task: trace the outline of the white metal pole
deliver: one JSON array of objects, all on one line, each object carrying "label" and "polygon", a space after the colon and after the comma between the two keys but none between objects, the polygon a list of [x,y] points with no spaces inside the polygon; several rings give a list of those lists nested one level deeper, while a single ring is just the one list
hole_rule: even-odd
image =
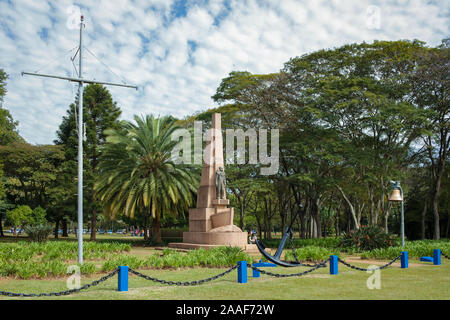
[{"label": "white metal pole", "polygon": [[399,188],[401,192],[401,199],[402,197],[401,206],[401,242],[403,248],[405,244],[405,235],[404,218],[404,197],[403,190],[400,185]]},{"label": "white metal pole", "polygon": [[107,85],[126,87],[138,89],[136,88],[138,87],[125,84],[119,84],[107,82],[85,79],[82,78],[82,54],[83,50],[82,35],[82,30],[84,26],[84,19],[81,15],[80,21],[79,60],[79,77],[77,78],[42,74],[26,72],[22,72],[22,75],[28,75],[45,77],[73,81],[79,83],[78,100],[79,98],[78,104],[79,114],[78,121],[78,195],[78,229],[77,233],[78,241],[78,261],[81,265],[83,262],[83,132],[84,134],[83,125],[83,83],[95,83]]},{"label": "white metal pole", "polygon": [[[83,83],[81,80],[79,83],[79,98],[78,105],[79,109],[78,116],[78,261],[81,265],[83,262]],[[80,21],[80,35],[79,58],[79,78],[82,78],[82,40],[83,16],[81,16]]]}]

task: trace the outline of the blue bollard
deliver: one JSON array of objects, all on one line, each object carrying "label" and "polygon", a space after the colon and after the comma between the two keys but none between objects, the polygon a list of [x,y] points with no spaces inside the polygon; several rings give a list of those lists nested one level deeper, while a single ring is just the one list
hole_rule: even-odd
[{"label": "blue bollard", "polygon": [[338,273],[338,257],[337,255],[334,255],[330,256],[330,274],[333,275],[337,275]]},{"label": "blue bollard", "polygon": [[401,268],[408,268],[408,252],[406,251],[402,251],[401,254]]},{"label": "blue bollard", "polygon": [[436,265],[441,265],[441,250],[439,249],[434,249],[433,254],[433,264]]},{"label": "blue bollard", "polygon": [[[264,262],[260,259],[259,263],[254,263],[253,266],[258,268],[263,267],[277,267],[277,265],[272,263]],[[260,276],[260,271],[253,269],[253,273],[252,274],[253,278],[259,278]]]},{"label": "blue bollard", "polygon": [[128,266],[119,266],[118,281],[118,291],[123,292],[128,291]]},{"label": "blue bollard", "polygon": [[238,283],[247,283],[247,261],[239,261],[238,264],[237,273],[238,271]]}]

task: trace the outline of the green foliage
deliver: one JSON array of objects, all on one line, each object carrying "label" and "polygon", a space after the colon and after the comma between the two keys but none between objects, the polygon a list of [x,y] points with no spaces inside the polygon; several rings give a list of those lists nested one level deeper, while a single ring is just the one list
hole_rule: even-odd
[{"label": "green foliage", "polygon": [[[295,253],[299,261],[305,262],[306,261],[316,262],[321,262],[327,259],[332,255],[338,255],[341,259],[343,254],[335,250],[322,247],[314,246],[307,246],[301,248],[295,249]],[[295,261],[294,254],[293,256],[292,250],[285,250],[285,256],[284,260],[289,261]]]},{"label": "green foliage", "polygon": [[[294,247],[303,247],[308,246],[321,247],[331,249],[333,249],[337,247],[341,241],[340,238],[328,237],[324,238],[315,238],[307,239],[295,238],[293,239]],[[264,239],[263,242],[267,247],[273,248],[277,248],[281,240],[282,239]],[[285,250],[291,249],[288,243],[285,247]]]},{"label": "green foliage", "polygon": [[[43,240],[44,235],[47,234],[47,228],[52,228],[46,225],[47,220],[45,219],[46,211],[40,207],[36,207],[33,211],[29,206],[25,205],[20,205],[14,209],[6,211],[6,215],[7,219],[12,223],[14,227],[21,226],[27,226],[30,228],[27,228],[29,236],[35,241],[41,241],[39,239]],[[36,226],[36,228],[32,228],[31,226]]]},{"label": "green foliage", "polygon": [[23,142],[23,140],[19,135],[17,130],[18,122],[13,119],[9,111],[3,107],[4,96],[5,96],[7,91],[6,88],[6,81],[8,76],[3,69],[0,69],[0,145],[7,145],[13,143],[11,142],[19,141]]},{"label": "green foliage", "polygon": [[29,237],[31,241],[42,242],[47,241],[48,237],[51,233],[53,229],[52,226],[45,224],[38,224],[36,225],[28,225],[24,227],[24,231]]},{"label": "green foliage", "polygon": [[[20,278],[42,278],[52,276],[62,276],[66,274],[68,266],[73,264],[77,257],[77,242],[50,242],[28,242],[6,243],[0,243],[0,276],[16,276]],[[84,247],[84,255],[85,259],[107,259],[107,261],[113,260],[119,254],[128,252],[131,248],[129,244],[115,243],[116,242],[106,243],[85,242]],[[80,268],[81,274],[91,274],[98,271],[93,263],[86,261]],[[119,257],[127,257],[125,254]]]},{"label": "green foliage", "polygon": [[6,194],[8,201],[17,205],[27,205],[33,208],[39,207],[47,208],[47,214],[51,215],[58,205],[61,200],[61,194],[56,191],[67,187],[59,184],[59,178],[61,174],[61,166],[64,159],[64,155],[60,146],[42,145],[32,145],[25,143],[14,143],[7,146],[0,146],[0,157],[4,165],[3,169],[6,177],[5,183],[6,189]]},{"label": "green foliage", "polygon": [[150,115],[143,117],[135,116],[135,123],[123,121],[121,129],[107,131],[107,143],[102,150],[102,157],[99,166],[100,175],[95,185],[95,189],[104,205],[105,213],[115,218],[120,211],[133,218],[136,213],[153,220],[154,229],[152,233],[155,241],[161,242],[160,225],[162,214],[173,215],[186,211],[193,202],[193,194],[197,191],[198,179],[195,171],[183,164],[176,164],[172,158],[172,152],[178,142],[170,140],[172,135],[179,128],[174,118],[168,116],[159,118]]},{"label": "green foliage", "polygon": [[120,256],[112,260],[109,260],[103,263],[102,268],[103,271],[111,271],[121,265],[127,265],[133,268],[137,268],[141,267],[158,269],[169,268],[207,267],[230,267],[234,265],[239,261],[245,261],[252,262],[252,258],[238,247],[219,247],[217,248],[192,250],[185,253],[170,249],[163,250],[162,254],[153,254],[146,258],[134,256]]},{"label": "green foliage", "polygon": [[[98,201],[93,188],[94,183],[97,178],[99,159],[101,155],[101,148],[106,142],[106,130],[111,128],[115,129],[119,129],[119,119],[121,111],[105,86],[98,84],[91,84],[85,87],[83,97],[83,116],[86,132],[84,146],[84,183],[85,211],[90,214],[94,231],[97,220],[97,213],[102,211],[102,204]],[[73,195],[76,189],[77,165],[78,139],[77,125],[75,116],[77,112],[78,101],[79,97],[77,96],[74,103],[71,104],[58,129],[55,144],[60,145],[64,151],[65,165],[61,168],[62,174],[59,178],[59,183],[70,186],[72,188],[59,189],[58,192],[62,201],[58,201],[60,209],[52,213],[54,220],[60,220],[76,212],[76,201]],[[91,234],[92,240],[96,234]]]},{"label": "green foliage", "polygon": [[46,215],[46,210],[39,206],[32,211],[32,215],[31,220],[29,223],[32,225],[42,225],[46,223],[47,222]]},{"label": "green foliage", "polygon": [[433,249],[441,249],[442,253],[449,255],[450,251],[450,239],[442,239],[439,241],[429,240],[405,241],[405,247],[397,246],[371,250],[373,251],[361,252],[361,259],[382,259],[386,260],[393,259],[398,256],[399,256],[402,251],[407,251],[409,257],[414,258],[419,258],[423,256],[433,256]]},{"label": "green foliage", "polygon": [[11,210],[7,210],[6,215],[7,219],[14,225],[12,226],[19,226],[27,223],[32,221],[32,210],[29,206],[25,205],[21,205]]},{"label": "green foliage", "polygon": [[395,245],[397,240],[391,235],[387,234],[382,228],[375,226],[361,226],[361,228],[355,231],[348,233],[344,234],[339,245],[340,247],[345,248],[353,248],[357,251],[365,251],[377,249],[390,247]]},{"label": "green foliage", "polygon": [[4,175],[3,169],[3,165],[4,164],[0,163],[0,201],[4,198],[5,194],[4,179],[3,175]]}]

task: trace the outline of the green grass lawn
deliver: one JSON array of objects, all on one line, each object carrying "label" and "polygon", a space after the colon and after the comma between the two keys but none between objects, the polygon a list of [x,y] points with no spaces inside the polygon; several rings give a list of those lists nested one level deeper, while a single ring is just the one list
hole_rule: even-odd
[{"label": "green grass lawn", "polygon": [[[450,262],[444,258],[440,266],[413,261],[415,265],[407,269],[401,269],[398,264],[380,271],[381,281],[381,289],[367,289],[366,282],[371,274],[351,269],[339,263],[339,275],[329,275],[329,268],[322,268],[302,277],[278,278],[268,276],[262,274],[260,278],[253,279],[250,268],[248,274],[248,283],[244,284],[237,283],[237,272],[233,271],[229,274],[217,280],[197,286],[169,286],[146,280],[129,274],[129,292],[117,292],[117,275],[97,286],[69,296],[33,298],[11,298],[0,295],[0,299],[48,299],[57,300],[62,299],[81,300],[114,299],[153,300],[164,299],[211,300],[220,299],[243,300],[250,299],[257,300],[272,299],[291,300],[308,299],[334,300],[347,299],[426,299],[450,299]],[[58,291],[66,290],[66,277],[57,279],[31,280],[0,279],[0,291],[6,291],[30,293]],[[228,268],[195,268],[178,270],[150,270],[141,272],[160,279],[176,281],[189,281],[203,279],[223,272]],[[306,268],[277,268],[267,268],[268,271],[279,273],[296,273]],[[82,285],[97,279],[102,275],[96,274],[92,276],[82,278]],[[367,267],[367,264],[357,263],[358,266]]]},{"label": "green grass lawn", "polygon": [[[221,278],[198,286],[170,286],[146,280],[129,274],[129,292],[117,292],[117,275],[97,286],[69,296],[30,298],[15,298],[0,296],[0,300],[9,299],[17,300],[26,299],[55,299],[82,300],[111,299],[154,300],[162,299],[217,300],[221,299],[242,300],[254,300],[277,299],[285,300],[314,299],[327,300],[352,299],[450,299],[450,261],[442,256],[442,265],[438,266],[418,261],[418,256],[432,254],[432,248],[442,248],[444,253],[448,253],[448,242],[407,242],[410,253],[410,268],[401,270],[398,262],[381,271],[381,289],[368,289],[366,283],[371,274],[351,269],[339,263],[339,275],[329,276],[329,268],[322,268],[301,277],[277,278],[262,274],[261,278],[253,279],[251,269],[248,270],[248,284],[237,284],[237,270]],[[105,261],[121,258],[136,259],[147,259],[152,255],[167,255],[163,251],[143,246],[139,238],[113,234],[115,235],[98,235],[98,244],[87,242],[85,256],[87,262],[96,265],[94,272],[82,274],[82,285],[98,279],[107,274],[101,271]],[[0,291],[8,291],[18,293],[34,293],[67,291],[65,270],[57,276],[31,277],[25,280],[13,275],[6,277],[0,277]],[[138,271],[156,278],[172,281],[190,281],[203,279],[222,273],[228,267],[212,268],[206,267],[178,268],[171,264],[167,268],[143,267]],[[24,247],[4,257],[3,268],[17,263],[29,261],[75,263],[76,243],[71,250],[63,250],[64,244],[52,243],[58,246],[50,246],[43,252],[30,258],[26,258],[32,254]],[[327,244],[333,247],[333,239],[320,239],[320,244],[306,239],[298,245],[311,257],[316,254],[321,254],[316,260],[326,259],[331,252],[336,253],[332,247],[327,249]],[[397,247],[388,250],[365,253],[365,258],[377,261],[351,259],[348,262],[365,268],[372,263],[389,263],[391,254],[395,258]],[[286,268],[278,267],[265,269],[277,273],[296,273],[309,268]],[[0,246],[5,247],[24,238],[7,237],[0,240]],[[127,245],[132,249],[113,251],[114,247]],[[177,258],[170,263],[178,262],[179,256],[168,251],[168,255]],[[55,240],[74,242],[76,238]],[[230,264],[206,264],[214,266]],[[319,249],[328,251],[322,254]],[[86,241],[90,235],[85,235]]]}]

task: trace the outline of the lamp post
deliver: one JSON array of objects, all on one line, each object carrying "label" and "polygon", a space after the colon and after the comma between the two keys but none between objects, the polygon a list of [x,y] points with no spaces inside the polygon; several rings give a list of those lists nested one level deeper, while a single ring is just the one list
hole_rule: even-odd
[{"label": "lamp post", "polygon": [[403,191],[402,189],[399,181],[390,181],[393,191],[389,197],[389,201],[396,202],[401,202],[401,231],[400,229],[401,235],[401,242],[403,248],[405,243],[404,238],[404,200]]}]

